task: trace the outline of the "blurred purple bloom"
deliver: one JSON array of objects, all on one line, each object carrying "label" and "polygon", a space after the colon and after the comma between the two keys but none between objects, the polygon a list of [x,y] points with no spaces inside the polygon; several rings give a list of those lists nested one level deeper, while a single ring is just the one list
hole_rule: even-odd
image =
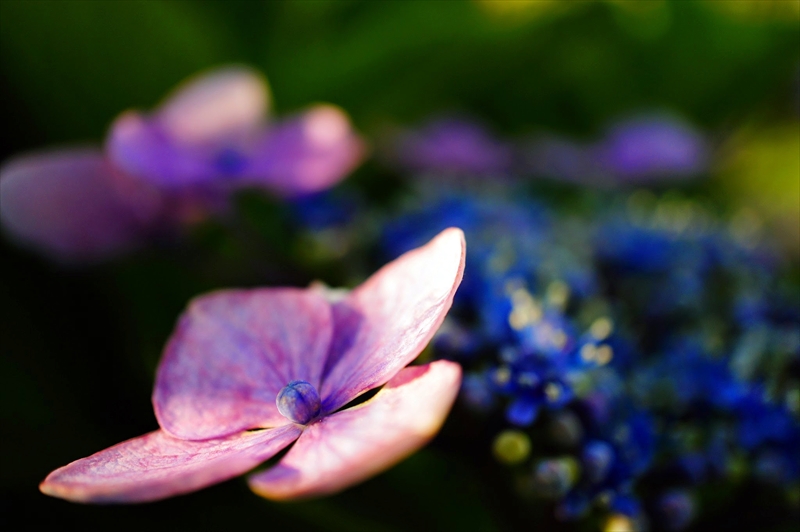
[{"label": "blurred purple bloom", "polygon": [[346,114],[335,106],[317,105],[284,121],[270,123],[267,119],[269,94],[265,79],[245,67],[228,67],[201,76],[180,87],[149,116],[133,111],[124,112],[112,125],[107,142],[108,153],[114,163],[128,173],[169,189],[211,183],[217,186],[262,186],[286,197],[328,189],[354,168],[363,156],[364,144],[352,130]]},{"label": "blurred purple bloom", "polygon": [[[388,264],[355,289],[338,298],[322,287],[217,291],[194,300],[179,321],[157,371],[153,402],[160,429],[71,463],[51,473],[39,487],[44,493],[78,502],[139,502],[156,500],[200,489],[247,472],[298,440],[274,467],[250,476],[249,483],[254,492],[271,499],[289,499],[334,493],[380,472],[425,444],[438,431],[455,399],[461,380],[461,366],[447,360],[405,368],[426,346],[448,312],[464,271],[465,245],[462,231],[450,228],[428,243]],[[356,406],[342,408],[361,394],[385,384],[376,396]]]},{"label": "blurred purple bloom", "polygon": [[512,162],[512,152],[511,148],[493,137],[481,126],[476,123],[458,118],[446,118],[432,121],[416,131],[408,131],[400,135],[396,148],[398,161],[403,166],[415,172],[433,172],[447,174],[505,174],[509,172]]},{"label": "blurred purple bloom", "polygon": [[664,115],[652,115],[624,120],[611,127],[600,140],[594,143],[584,143],[553,135],[544,135],[532,141],[526,150],[525,157],[527,170],[537,175],[586,184],[640,183],[661,180],[670,180],[695,176],[705,171],[709,162],[708,142],[699,133],[684,122]]},{"label": "blurred purple bloom", "polygon": [[667,116],[644,116],[620,122],[613,126],[593,149],[593,156],[601,172],[610,174],[618,181],[643,181],[694,176],[705,171],[708,161],[708,150],[706,142],[700,134],[686,123]]},{"label": "blurred purple bloom", "polygon": [[10,236],[64,262],[107,258],[132,247],[156,232],[170,231],[227,209],[231,193],[245,187],[263,188],[285,198],[328,189],[355,168],[364,154],[364,143],[352,129],[346,114],[334,106],[318,105],[279,123],[265,121],[270,97],[263,77],[245,67],[228,67],[205,74],[181,86],[153,114],[144,115],[128,110],[115,120],[106,142],[106,155],[91,150],[55,151],[18,158],[5,166],[2,171],[3,207],[2,222]]}]

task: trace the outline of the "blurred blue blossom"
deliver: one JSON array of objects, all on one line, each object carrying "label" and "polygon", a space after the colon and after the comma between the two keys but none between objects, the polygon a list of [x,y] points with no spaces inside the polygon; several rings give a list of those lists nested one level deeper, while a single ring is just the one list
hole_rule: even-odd
[{"label": "blurred blue blossom", "polygon": [[[739,478],[741,457],[752,463],[752,479],[789,489],[800,484],[800,320],[797,291],[780,282],[781,261],[770,249],[739,238],[729,225],[691,200],[669,193],[660,197],[641,191],[594,205],[577,219],[560,213],[520,191],[472,184],[468,187],[430,186],[384,225],[381,242],[386,255],[396,256],[451,224],[465,230],[468,246],[466,274],[452,311],[433,344],[437,356],[458,360],[467,370],[461,392],[465,406],[496,417],[544,445],[521,463],[504,458],[525,481],[518,488],[554,502],[556,517],[570,521],[601,507],[612,518],[634,523],[657,522],[667,531],[686,528],[702,507],[693,490],[714,479]],[[656,483],[658,490],[640,488]]]}]

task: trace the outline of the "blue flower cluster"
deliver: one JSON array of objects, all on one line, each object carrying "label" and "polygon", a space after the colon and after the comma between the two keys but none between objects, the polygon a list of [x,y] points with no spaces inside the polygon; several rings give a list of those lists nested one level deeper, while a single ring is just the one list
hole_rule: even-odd
[{"label": "blue flower cluster", "polygon": [[460,361],[467,370],[461,397],[474,411],[503,416],[506,428],[495,437],[494,456],[517,472],[521,492],[553,501],[558,519],[575,520],[600,507],[610,527],[642,528],[647,521],[668,531],[685,528],[699,510],[698,489],[712,481],[740,481],[744,476],[783,488],[788,493],[800,487],[800,306],[796,288],[782,284],[780,257],[757,242],[757,232],[738,216],[724,224],[693,201],[667,193],[660,198],[643,190],[621,199],[610,194],[578,215],[561,213],[519,192],[490,190],[466,192],[443,188],[427,193],[384,226],[381,245],[390,257],[419,245],[448,225],[464,229],[468,244],[465,277],[451,313],[434,342],[435,355]]}]

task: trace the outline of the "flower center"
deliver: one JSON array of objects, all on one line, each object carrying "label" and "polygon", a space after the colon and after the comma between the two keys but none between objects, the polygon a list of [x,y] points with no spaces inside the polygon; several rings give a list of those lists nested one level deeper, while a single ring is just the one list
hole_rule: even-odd
[{"label": "flower center", "polygon": [[310,383],[300,380],[289,382],[278,394],[276,400],[276,404],[280,413],[287,418],[292,421],[299,424],[306,424],[320,414],[321,402],[318,392]]}]

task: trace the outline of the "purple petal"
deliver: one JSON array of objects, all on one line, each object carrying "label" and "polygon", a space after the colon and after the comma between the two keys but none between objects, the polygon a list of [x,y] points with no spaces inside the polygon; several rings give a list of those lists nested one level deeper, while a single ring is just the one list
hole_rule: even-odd
[{"label": "purple petal", "polygon": [[158,124],[134,112],[127,112],[117,118],[111,129],[106,144],[106,150],[116,166],[129,175],[139,188],[149,190],[150,202],[141,202],[146,213],[158,215],[162,224],[168,227],[192,223],[204,219],[210,213],[218,214],[228,210],[235,183],[221,174],[213,158],[216,152],[204,146],[178,145],[168,138]]},{"label": "purple petal", "polygon": [[510,148],[494,138],[480,125],[466,120],[450,118],[438,120],[415,132],[406,133],[399,140],[398,155],[401,163],[415,171],[423,171],[464,174],[485,174],[490,173],[503,174],[509,171],[512,161],[512,152]]},{"label": "purple petal", "polygon": [[181,144],[171,137],[157,121],[132,111],[128,111],[119,116],[112,125],[106,141],[106,149],[109,157],[117,167],[129,174],[166,188],[184,187],[216,180],[220,177],[220,173],[213,163],[213,153],[222,148],[191,144]]},{"label": "purple petal", "polygon": [[424,246],[409,252],[385,266],[333,307],[334,336],[321,391],[324,414],[334,411],[362,393],[386,382],[416,357],[425,347],[441,324],[452,303],[453,297],[463,275],[465,252],[464,234],[460,229],[451,228],[444,231]]},{"label": "purple petal", "polygon": [[332,324],[330,306],[317,290],[281,289],[234,290],[220,291],[195,299],[181,318],[166,348],[157,374],[153,398],[155,412],[161,427],[176,437],[198,440],[225,436],[246,429],[283,425],[290,422],[278,412],[275,401],[279,391],[291,381],[304,380],[319,389],[323,367],[331,340]]},{"label": "purple petal", "polygon": [[152,501],[197,490],[244,473],[273,456],[297,438],[302,430],[294,424],[273,429],[236,434],[226,438],[198,442],[176,439],[162,431],[156,431],[121,443],[53,471],[39,487],[44,494],[77,502],[92,503],[128,503]]},{"label": "purple petal", "polygon": [[243,67],[228,67],[190,80],[176,90],[154,114],[148,116],[129,111],[119,116],[111,126],[106,145],[110,159],[126,172],[165,187],[179,187],[222,180],[241,171],[244,165],[245,152],[252,140],[257,137],[268,107],[269,93],[265,80],[255,72]]},{"label": "purple petal", "polygon": [[248,182],[263,185],[284,196],[300,195],[320,191],[331,187],[353,170],[362,160],[365,150],[364,143],[353,130],[346,114],[338,108],[328,105],[319,105],[295,117],[276,125],[266,133],[256,148],[251,166],[246,170]]},{"label": "purple petal", "polygon": [[166,134],[178,143],[195,144],[213,141],[257,127],[264,120],[269,104],[269,90],[265,79],[255,71],[242,66],[233,66],[215,70],[200,76],[191,78],[179,86],[168,98],[157,111],[157,119]]},{"label": "purple petal", "polygon": [[308,427],[295,445],[276,467],[250,477],[249,482],[252,489],[258,494],[271,499],[290,499],[324,495],[336,492],[366,479],[390,467],[421,447],[437,433],[448,413],[458,392],[461,376],[460,365],[447,361],[439,361],[426,365],[406,368],[396,375],[375,397],[360,405],[332,415]]},{"label": "purple petal", "polygon": [[347,117],[341,110],[331,106],[318,106],[303,114],[269,128],[254,129],[239,135],[222,136],[204,143],[191,143],[179,142],[168,133],[159,121],[148,119],[133,112],[124,113],[113,123],[107,142],[108,155],[118,166],[127,172],[167,188],[184,187],[203,184],[215,184],[220,187],[261,186],[283,196],[301,195],[330,188],[354,169],[364,156],[364,142],[354,133]]},{"label": "purple petal", "polygon": [[202,77],[178,91],[154,115],[146,116],[133,112],[124,113],[112,125],[106,145],[110,157],[123,171],[166,188],[183,188],[196,185],[211,184],[230,189],[248,185],[263,186],[283,196],[300,195],[329,188],[356,167],[366,151],[363,142],[353,131],[345,113],[337,108],[325,105],[317,106],[299,116],[270,128],[263,123],[269,93],[265,81],[252,71],[242,68],[229,68]]},{"label": "purple petal", "polygon": [[0,218],[8,235],[57,259],[65,261],[89,261],[105,259],[122,253],[136,246],[143,236],[143,229],[115,181],[113,170],[98,150],[88,148],[82,149],[48,151],[16,158],[4,166],[0,172]]}]

